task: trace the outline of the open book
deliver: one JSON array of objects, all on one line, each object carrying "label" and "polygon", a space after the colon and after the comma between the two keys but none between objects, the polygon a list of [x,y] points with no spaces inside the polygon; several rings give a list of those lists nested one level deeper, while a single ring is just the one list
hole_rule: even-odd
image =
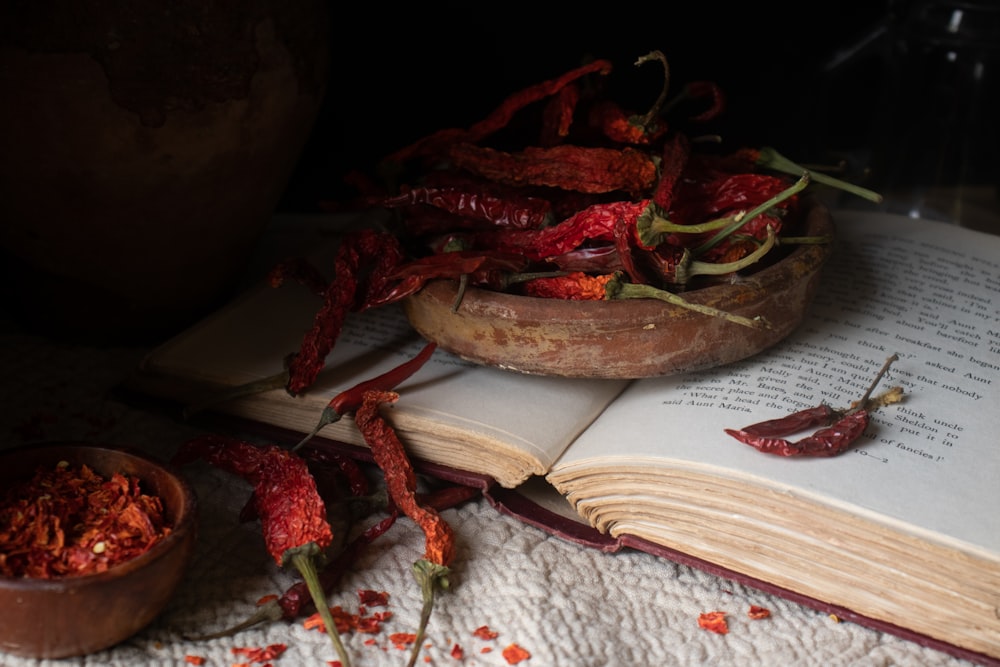
[{"label": "open book", "polygon": [[[385,411],[415,458],[494,479],[499,498],[522,488],[551,511],[590,525],[609,550],[624,544],[683,560],[802,601],[973,659],[1000,659],[1000,237],[938,223],[879,214],[837,211],[837,245],[804,323],[789,337],[764,353],[723,367],[675,376],[628,381],[531,376],[471,364],[441,350],[399,389],[401,399]],[[129,383],[133,389],[188,405],[206,399],[223,387],[243,384],[281,371],[285,354],[296,351],[319,305],[318,298],[299,285],[261,286],[152,352]],[[389,307],[350,317],[316,386],[297,398],[279,389],[222,403],[215,410],[300,434],[311,431],[330,397],[415,355],[425,343],[413,333],[400,309]],[[904,402],[878,409],[864,435],[848,452],[832,458],[786,458],[759,453],[723,432],[824,402],[841,409],[858,400],[890,354],[899,355],[879,387],[903,386]],[[363,439],[347,417],[319,432],[321,437],[363,447]]]}]

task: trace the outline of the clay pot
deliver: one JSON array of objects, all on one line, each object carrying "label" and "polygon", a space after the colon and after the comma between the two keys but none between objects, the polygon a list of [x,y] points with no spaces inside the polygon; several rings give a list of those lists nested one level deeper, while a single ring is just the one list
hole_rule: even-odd
[{"label": "clay pot", "polygon": [[230,296],[260,235],[274,213],[316,119],[325,90],[328,64],[328,5],[322,0],[251,0],[242,3],[158,2],[147,0],[134,3],[90,3],[78,13],[50,2],[6,3],[0,11],[0,189],[0,244],[9,298],[30,325],[73,336],[130,339],[168,335],[195,320]]}]

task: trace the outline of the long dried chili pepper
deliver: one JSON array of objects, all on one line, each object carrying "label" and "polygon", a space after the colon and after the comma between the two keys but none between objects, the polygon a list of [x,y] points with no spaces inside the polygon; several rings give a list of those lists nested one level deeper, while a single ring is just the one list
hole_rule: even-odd
[{"label": "long dried chili pepper", "polygon": [[327,425],[337,422],[345,415],[356,411],[362,404],[366,392],[373,390],[392,390],[419,370],[433,354],[437,346],[436,342],[428,342],[416,356],[389,370],[373,378],[365,380],[341,392],[331,399],[322,411],[319,421],[312,431],[293,447],[292,451],[298,450]]},{"label": "long dried chili pepper", "polygon": [[649,200],[630,201],[623,200],[591,205],[555,225],[537,230],[495,230],[472,233],[466,237],[472,247],[492,249],[499,252],[519,254],[532,261],[540,261],[555,256],[562,255],[581,246],[585,242],[609,242],[614,240],[615,226],[620,218],[635,219],[647,206]]},{"label": "long dried chili pepper", "polygon": [[525,294],[529,296],[570,300],[601,300],[605,299],[606,285],[613,278],[615,274],[592,276],[582,272],[573,272],[566,275],[536,278],[523,284]]},{"label": "long dried chili pepper", "polygon": [[389,163],[401,163],[416,157],[421,157],[441,152],[451,145],[461,142],[477,142],[506,127],[516,112],[536,102],[558,93],[562,88],[579,79],[592,73],[606,75],[612,71],[612,62],[605,60],[594,60],[557,77],[528,87],[509,96],[490,114],[467,129],[453,128],[438,131],[390,155],[384,162]]},{"label": "long dried chili pepper", "polygon": [[470,187],[424,187],[406,188],[398,195],[386,197],[376,200],[379,205],[390,208],[425,204],[454,214],[486,221],[498,227],[525,228],[538,228],[553,222],[550,201],[536,197],[513,196],[501,197],[481,187],[474,189]]},{"label": "long dried chili pepper", "polygon": [[[298,581],[279,596],[268,599],[259,605],[253,615],[241,622],[226,629],[206,635],[186,636],[187,640],[198,641],[227,637],[261,623],[283,620],[291,621],[312,612],[314,606],[307,584]],[[351,540],[341,552],[327,564],[319,574],[320,583],[326,595],[330,594],[358,559],[367,547],[394,525],[400,513],[397,507],[389,508],[389,514],[367,528]],[[475,487],[460,485],[448,485],[420,497],[421,502],[439,511],[457,506],[480,495],[482,491]]]},{"label": "long dried chili pepper", "polygon": [[[786,457],[831,457],[846,451],[864,432],[870,422],[870,412],[883,405],[898,402],[903,394],[901,388],[896,387],[880,397],[870,401],[872,392],[898,356],[894,354],[888,358],[862,398],[845,411],[837,411],[823,405],[793,413],[786,417],[754,424],[742,429],[724,429],[727,434],[761,452]],[[777,436],[787,435],[816,424],[827,422],[835,418],[833,423],[800,440],[792,441]]]},{"label": "long dried chili pepper", "polygon": [[661,51],[653,51],[638,59],[634,65],[638,66],[654,60],[662,64],[664,71],[664,82],[658,98],[644,115],[628,114],[615,103],[611,101],[604,101],[596,105],[592,110],[590,118],[592,124],[596,125],[606,137],[617,143],[647,145],[661,138],[667,131],[667,126],[659,118],[667,102],[670,79],[670,70],[668,62]]},{"label": "long dried chili pepper", "polygon": [[287,389],[291,395],[298,395],[312,385],[325,364],[325,359],[336,343],[348,313],[366,308],[375,292],[383,290],[389,272],[402,257],[397,239],[391,234],[370,229],[362,229],[347,234],[340,243],[334,263],[334,276],[324,294],[324,303],[315,315],[313,324],[304,336],[299,349],[292,357],[289,363]]},{"label": "long dried chili pepper", "polygon": [[[515,272],[527,267],[528,260],[525,256],[503,250],[497,251],[473,251],[469,250],[438,253],[406,262],[391,276],[398,281],[381,295],[371,301],[371,305],[383,305],[395,302],[420,290],[428,281],[438,278],[450,278],[457,279],[476,272],[489,271]],[[533,230],[508,230],[512,231],[535,231]]]},{"label": "long dried chili pepper", "polygon": [[265,544],[270,555],[281,568],[292,564],[303,578],[324,621],[327,633],[343,665],[349,667],[350,661],[340,638],[317,573],[317,563],[323,560],[325,550],[334,539],[326,516],[326,508],[306,463],[302,458],[278,446],[260,446],[237,439],[214,435],[206,435],[188,441],[181,446],[173,460],[178,465],[200,458],[210,464],[239,476],[252,484],[255,507],[260,518]]},{"label": "long dried chili pepper", "polygon": [[383,403],[393,403],[400,397],[396,392],[370,391],[366,395],[363,405],[356,413],[355,420],[372,452],[375,461],[383,472],[389,496],[400,510],[420,526],[425,535],[425,556],[414,563],[413,570],[422,592],[423,602],[419,625],[408,667],[415,665],[433,606],[434,595],[437,588],[447,589],[449,585],[448,575],[455,550],[453,530],[437,511],[418,502],[416,495],[416,474],[405,449],[394,429],[381,415],[378,407]]},{"label": "long dried chili pepper", "polygon": [[517,186],[536,185],[589,193],[606,193],[622,191],[637,197],[654,186],[657,178],[656,163],[646,152],[629,147],[617,148],[583,146],[566,144],[549,147],[526,147],[521,152],[511,153],[463,142],[450,147],[449,156],[456,166],[498,183]]}]

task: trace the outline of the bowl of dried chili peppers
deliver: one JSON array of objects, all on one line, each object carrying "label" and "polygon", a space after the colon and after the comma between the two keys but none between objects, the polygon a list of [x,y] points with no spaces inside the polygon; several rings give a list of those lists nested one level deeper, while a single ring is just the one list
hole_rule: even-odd
[{"label": "bowl of dried chili peppers", "polygon": [[293,277],[323,296],[324,303],[298,354],[291,357],[288,390],[295,395],[308,386],[334,342],[346,313],[400,301],[414,329],[441,348],[473,362],[528,374],[625,379],[669,375],[727,364],[754,355],[788,336],[800,323],[818,287],[821,268],[835,247],[834,223],[815,186],[841,190],[878,203],[881,195],[823,172],[823,166],[805,168],[769,146],[730,145],[705,126],[725,111],[725,94],[711,81],[695,81],[673,91],[666,56],[654,50],[634,64],[659,63],[664,78],[648,112],[636,114],[607,93],[613,63],[598,59],[509,95],[488,115],[470,126],[440,129],[384,157],[379,166],[384,183],[357,177],[363,207],[384,209],[387,219],[378,230],[351,231],[340,242],[331,281],[313,266],[279,265],[271,284]]},{"label": "bowl of dried chili peppers", "polygon": [[[582,273],[538,281],[537,288],[548,290],[540,296],[461,285],[458,281],[434,280],[403,302],[412,326],[429,340],[469,361],[530,374],[599,378],[638,378],[676,374],[738,361],[770,347],[789,335],[801,322],[818,286],[822,268],[833,247],[830,242],[798,245],[774,261],[677,294],[683,303],[666,302],[652,289],[631,283],[615,283],[613,274],[606,279]],[[805,211],[796,226],[804,236],[833,240],[834,224],[828,209],[816,204]],[[635,297],[605,298],[613,290],[632,290]]]},{"label": "bowl of dried chili peppers", "polygon": [[166,606],[183,577],[192,555],[197,531],[197,502],[192,487],[169,465],[131,447],[59,441],[0,450],[0,652],[27,657],[57,659],[94,653],[119,643],[144,629]]}]

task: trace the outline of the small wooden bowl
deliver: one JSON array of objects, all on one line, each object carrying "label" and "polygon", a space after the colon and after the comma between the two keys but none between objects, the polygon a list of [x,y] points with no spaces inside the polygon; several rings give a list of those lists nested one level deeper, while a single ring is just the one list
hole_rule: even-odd
[{"label": "small wooden bowl", "polygon": [[86,464],[105,478],[116,472],[139,478],[144,493],[161,497],[172,532],[145,553],[101,573],[56,579],[40,579],[0,577],[0,652],[27,657],[57,659],[94,653],[116,644],[132,636],[149,624],[164,608],[182,579],[193,552],[197,529],[197,503],[193,490],[183,478],[169,466],[135,450],[107,445],[64,442],[24,446],[0,451],[0,488],[31,478],[37,467],[65,461],[75,466]]},{"label": "small wooden bowl", "polygon": [[[752,356],[785,338],[800,324],[818,286],[821,268],[832,250],[833,243],[798,245],[778,262],[730,282],[684,292],[685,300],[747,317],[764,316],[772,328],[755,329],[652,299],[612,301],[577,301],[527,297],[474,288],[466,289],[457,312],[452,310],[458,295],[457,281],[435,280],[403,302],[410,323],[424,338],[461,357],[477,363],[529,374],[575,377],[630,379],[669,375],[723,365]],[[819,204],[808,208],[799,236],[834,236],[834,225],[829,210]]]}]

